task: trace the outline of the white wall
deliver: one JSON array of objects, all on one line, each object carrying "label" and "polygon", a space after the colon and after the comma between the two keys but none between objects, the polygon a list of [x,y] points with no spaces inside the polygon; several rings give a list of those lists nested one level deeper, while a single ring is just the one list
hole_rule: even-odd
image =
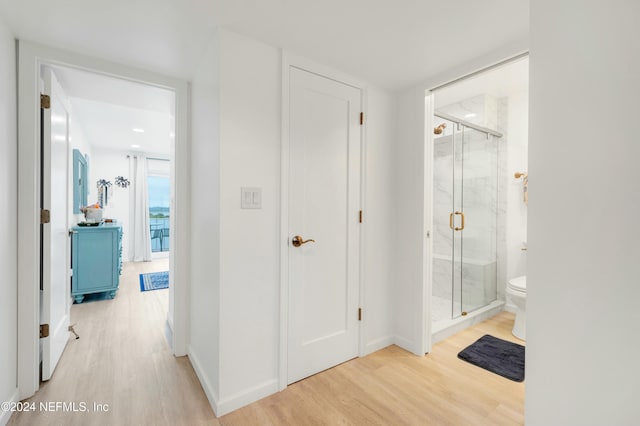
[{"label": "white wall", "polygon": [[638,136],[640,52],[638,48],[640,3],[633,1],[598,2],[537,0],[531,3],[531,36],[530,147],[529,152],[530,192],[528,242],[526,405],[526,425],[637,425],[640,418],[640,369],[637,364],[640,345],[640,281],[639,276],[640,240],[638,160],[640,156]]},{"label": "white wall", "polygon": [[393,325],[395,313],[393,302],[395,281],[393,265],[394,253],[393,245],[396,237],[394,225],[397,212],[395,207],[394,186],[395,171],[393,160],[395,148],[394,144],[395,98],[387,92],[370,87],[367,91],[367,107],[365,123],[366,138],[365,179],[365,198],[363,226],[365,241],[364,249],[362,254],[365,267],[362,281],[364,285],[363,298],[364,341],[365,353],[373,352],[395,342],[395,330]]},{"label": "white wall", "polygon": [[[0,240],[0,269],[2,273],[0,284],[0,333],[2,340],[0,347],[0,401],[10,401],[17,396],[17,381],[16,377],[17,361],[17,234],[17,155],[16,122],[16,59],[14,37],[0,19],[0,193],[2,197],[2,205],[0,209],[0,228],[3,234]],[[5,424],[11,414],[0,411],[0,424]]]},{"label": "white wall", "polygon": [[514,178],[514,172],[528,172],[528,91],[515,93],[510,93],[507,100],[506,157],[506,176],[500,177],[507,180],[506,191],[506,254],[506,272],[504,278],[497,285],[503,294],[508,280],[521,275],[526,275],[526,267],[527,251],[522,250],[523,243],[527,238],[527,212],[528,208],[523,199],[523,180]]},{"label": "white wall", "polygon": [[424,354],[425,348],[423,343],[425,334],[424,307],[424,283],[423,279],[425,247],[425,170],[424,155],[425,151],[424,134],[424,90],[412,88],[399,95],[397,101],[394,149],[395,154],[391,159],[395,171],[394,180],[394,189],[395,221],[393,225],[395,237],[392,247],[393,253],[393,281],[394,331],[398,345],[416,354]]},{"label": "white wall", "polygon": [[[280,215],[280,188],[281,68],[281,57],[278,49],[229,32],[221,32],[220,71],[221,126],[220,167],[221,180],[220,199],[221,241],[220,268],[220,398],[221,412],[225,411],[224,404],[233,404],[249,390],[256,395],[272,393],[277,389],[279,337],[279,280],[280,250],[279,237]],[[240,210],[240,190],[241,186],[262,187],[262,210]]]},{"label": "white wall", "polygon": [[70,116],[69,130],[70,142],[69,157],[68,161],[70,166],[69,171],[69,211],[69,227],[74,226],[79,222],[84,220],[84,216],[82,213],[76,214],[73,213],[73,150],[78,149],[84,155],[88,156],[89,160],[88,179],[88,195],[87,200],[88,204],[94,202],[97,194],[94,181],[91,174],[91,165],[93,158],[90,141],[88,140],[80,122],[77,119],[72,108],[69,112]]},{"label": "white wall", "polygon": [[[280,188],[281,154],[281,53],[279,49],[221,29],[217,34],[193,81],[192,100],[192,191],[193,195],[192,228],[191,340],[190,357],[217,414],[221,415],[277,391],[279,374],[280,284]],[[373,87],[369,92],[367,127],[368,142],[367,163],[369,182],[366,195],[365,220],[370,231],[366,236],[365,261],[365,321],[370,318],[362,338],[368,351],[393,343],[391,291],[391,244],[394,235],[391,219],[394,214],[392,199],[392,123],[393,107],[392,96]],[[263,205],[261,210],[240,210],[240,190],[242,186],[262,187]]]},{"label": "white wall", "polygon": [[88,204],[97,203],[97,189],[96,182],[101,179],[111,181],[112,185],[109,189],[108,200],[108,204],[104,207],[103,218],[108,218],[115,219],[123,226],[123,239],[122,243],[123,255],[123,259],[127,261],[131,260],[129,254],[130,244],[130,200],[132,187],[126,188],[120,188],[115,185],[115,176],[123,176],[131,181],[128,155],[128,151],[106,149],[101,147],[94,147],[91,151],[89,165],[89,189]]},{"label": "white wall", "polygon": [[216,413],[219,390],[219,364],[220,267],[220,184],[219,69],[219,41],[216,35],[207,51],[203,56],[200,64],[194,75],[191,92],[191,187],[192,201],[190,211],[190,220],[192,224],[190,234],[190,337],[188,351],[191,362]]}]

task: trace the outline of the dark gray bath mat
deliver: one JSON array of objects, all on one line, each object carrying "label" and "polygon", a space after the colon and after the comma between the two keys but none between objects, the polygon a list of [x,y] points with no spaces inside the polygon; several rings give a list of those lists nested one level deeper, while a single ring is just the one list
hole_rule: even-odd
[{"label": "dark gray bath mat", "polygon": [[525,347],[521,345],[491,336],[492,335],[485,335],[459,353],[458,358],[514,381],[521,382],[524,380],[525,365]]}]

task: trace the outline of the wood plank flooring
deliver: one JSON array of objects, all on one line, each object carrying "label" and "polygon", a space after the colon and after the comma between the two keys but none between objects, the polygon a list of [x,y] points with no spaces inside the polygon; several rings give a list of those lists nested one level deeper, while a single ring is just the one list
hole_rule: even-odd
[{"label": "wood plank flooring", "polygon": [[169,290],[139,291],[139,273],[168,271],[168,258],[156,261],[139,263],[125,263],[118,294],[115,299],[74,304],[71,310],[71,323],[77,323],[75,328],[81,339],[70,339],[51,380],[41,384],[40,390],[28,402],[86,402],[91,409],[94,402],[109,405],[109,411],[100,413],[74,413],[56,412],[14,413],[8,425],[182,425],[219,425],[187,357],[176,358],[172,355],[164,334]]},{"label": "wood plank flooring", "polygon": [[368,356],[353,360],[291,385],[283,391],[220,418],[221,425],[436,425],[513,425],[524,424],[524,383],[516,383],[458,359],[457,353],[485,334],[524,344],[510,334],[514,318],[513,314],[504,312],[435,345],[432,352],[425,357],[417,357],[395,346],[391,346]]},{"label": "wood plank flooring", "polygon": [[53,412],[15,413],[8,425],[239,425],[515,425],[524,423],[524,384],[513,382],[457,359],[458,352],[485,334],[521,343],[510,334],[514,315],[503,313],[435,345],[431,354],[419,358],[393,345],[368,356],[350,361],[289,386],[283,391],[216,419],[187,357],[176,358],[171,353],[164,334],[168,296],[168,290],[139,292],[139,273],[167,270],[167,260],[147,263],[125,263],[119,294],[115,299],[72,305],[71,318],[81,339],[70,341],[52,379],[42,384],[39,392],[27,401],[40,402],[87,402],[91,410],[93,402],[110,405],[106,413],[77,413]]}]

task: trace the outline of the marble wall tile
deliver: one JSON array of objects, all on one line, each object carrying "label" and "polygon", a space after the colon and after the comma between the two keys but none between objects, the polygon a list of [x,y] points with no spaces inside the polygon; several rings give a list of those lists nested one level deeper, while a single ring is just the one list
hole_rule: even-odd
[{"label": "marble wall tile", "polygon": [[[494,137],[487,138],[485,134],[469,128],[458,129],[454,126],[448,126],[442,136],[434,139],[434,226],[433,295],[463,301],[468,311],[487,304],[497,298],[496,267],[497,263],[498,203],[499,143]],[[439,110],[485,127],[496,128],[501,104],[496,99],[480,95],[454,105],[450,105]],[[464,204],[465,230],[455,234],[449,227],[449,214]],[[459,239],[455,244],[457,257],[461,237],[463,242],[462,262],[452,260],[455,238]],[[464,117],[468,114],[476,114],[472,117]]]},{"label": "marble wall tile", "polygon": [[[467,129],[460,130],[452,123],[436,118],[437,123],[444,122],[448,124],[441,138],[436,137],[434,153],[434,252],[440,256],[440,260],[434,262],[434,294],[465,301],[465,310],[471,305],[483,306],[495,299],[504,300],[507,281],[514,276],[526,273],[526,253],[519,248],[526,239],[526,206],[519,198],[522,194],[521,182],[513,179],[513,172],[527,169],[527,131],[528,93],[511,93],[508,97],[498,98],[481,94],[452,105],[438,106],[437,110],[485,127],[494,129],[503,134],[501,138],[491,137],[488,141],[485,134]],[[449,214],[460,205],[459,194],[462,185],[464,195],[465,229],[463,233],[464,267],[458,262],[452,265],[451,256],[454,249],[452,231],[449,227]],[[462,184],[457,186],[455,201],[452,166],[454,162],[459,166],[464,163]],[[461,146],[464,137],[464,149],[452,153],[452,145]]]}]

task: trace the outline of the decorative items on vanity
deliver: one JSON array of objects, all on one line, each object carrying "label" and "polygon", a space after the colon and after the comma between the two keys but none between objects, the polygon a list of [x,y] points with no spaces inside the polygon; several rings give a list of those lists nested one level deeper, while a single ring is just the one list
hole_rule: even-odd
[{"label": "decorative items on vanity", "polygon": [[115,297],[119,284],[119,278],[122,268],[122,228],[120,224],[114,223],[101,223],[88,225],[88,221],[72,228],[72,289],[71,293],[76,303],[81,303],[87,294],[106,292],[110,298]]}]

